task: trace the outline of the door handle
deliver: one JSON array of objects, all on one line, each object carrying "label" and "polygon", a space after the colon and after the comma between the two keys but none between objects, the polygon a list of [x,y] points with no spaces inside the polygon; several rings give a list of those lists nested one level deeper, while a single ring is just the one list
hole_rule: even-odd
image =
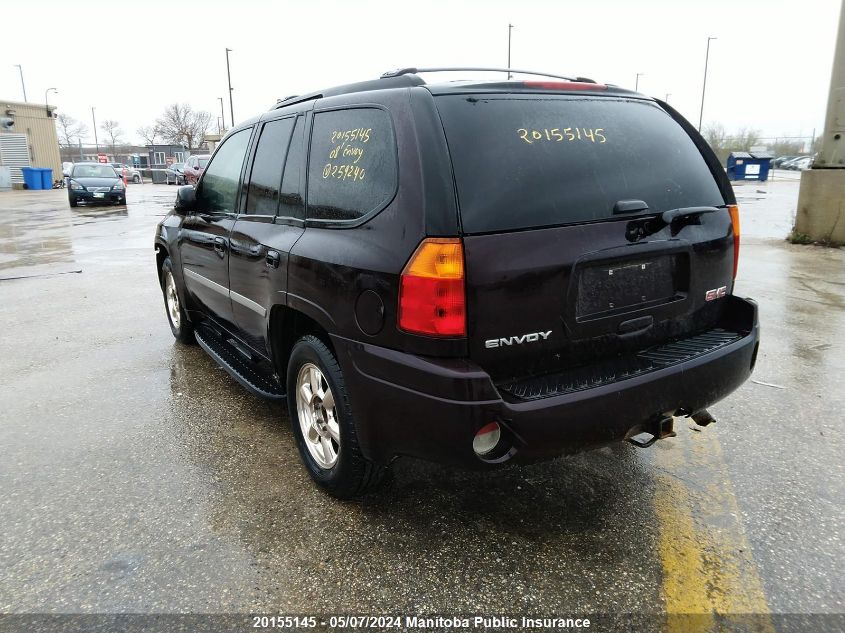
[{"label": "door handle", "polygon": [[272,250],[267,252],[265,260],[268,267],[274,268],[278,268],[280,264],[281,257],[279,252]]},{"label": "door handle", "polygon": [[218,237],[214,237],[214,249],[218,254],[223,255],[226,249],[226,242],[224,238]]}]

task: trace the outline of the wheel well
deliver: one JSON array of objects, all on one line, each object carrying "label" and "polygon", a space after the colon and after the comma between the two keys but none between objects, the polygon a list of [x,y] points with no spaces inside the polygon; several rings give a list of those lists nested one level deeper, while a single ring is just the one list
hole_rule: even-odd
[{"label": "wheel well", "polygon": [[286,376],[288,360],[293,347],[297,340],[303,336],[310,334],[319,338],[336,355],[332,342],[326,330],[310,317],[299,311],[283,306],[274,306],[271,311],[269,329],[270,349],[272,353],[274,365],[283,385],[286,383]]}]

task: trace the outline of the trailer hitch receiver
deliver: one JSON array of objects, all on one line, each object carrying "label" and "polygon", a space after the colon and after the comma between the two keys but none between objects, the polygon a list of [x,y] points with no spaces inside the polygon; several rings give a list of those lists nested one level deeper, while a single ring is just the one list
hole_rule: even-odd
[{"label": "trailer hitch receiver", "polygon": [[647,448],[651,446],[658,440],[677,436],[673,429],[673,416],[658,416],[644,425],[638,433],[627,438],[630,443],[640,448]]}]

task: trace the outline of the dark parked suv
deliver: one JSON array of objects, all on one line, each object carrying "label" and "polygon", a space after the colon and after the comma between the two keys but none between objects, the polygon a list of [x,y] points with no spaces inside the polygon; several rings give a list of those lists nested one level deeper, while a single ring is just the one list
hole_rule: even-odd
[{"label": "dark parked suv", "polygon": [[703,426],[712,420],[705,409],[735,390],[752,372],[759,342],[756,304],[733,295],[739,248],[738,212],[732,190],[716,157],[696,130],[665,102],[590,80],[541,75],[541,81],[468,81],[426,84],[418,75],[443,69],[404,69],[373,80],[282,100],[270,111],[233,129],[220,144],[196,186],[179,188],[175,209],[159,225],[156,240],[157,264],[171,328],[178,341],[196,341],[243,386],[267,398],[286,399],[301,457],[314,480],[334,495],[350,497],[377,485],[392,458],[403,455],[480,467],[546,458],[628,439],[642,447],[672,434],[673,416],[689,416]]}]

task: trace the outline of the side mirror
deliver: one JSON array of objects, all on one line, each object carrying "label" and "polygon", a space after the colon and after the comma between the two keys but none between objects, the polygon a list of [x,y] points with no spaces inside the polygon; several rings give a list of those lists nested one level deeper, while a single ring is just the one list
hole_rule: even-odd
[{"label": "side mirror", "polygon": [[185,215],[196,207],[196,189],[191,185],[181,186],[177,191],[175,206],[175,211],[181,215]]}]

